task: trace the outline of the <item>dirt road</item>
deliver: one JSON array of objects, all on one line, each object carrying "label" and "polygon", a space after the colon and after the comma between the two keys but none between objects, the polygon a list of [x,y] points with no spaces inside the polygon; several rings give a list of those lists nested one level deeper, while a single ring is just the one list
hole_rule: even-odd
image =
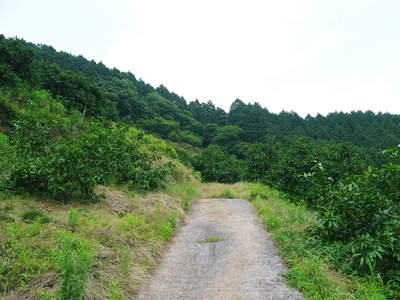
[{"label": "dirt road", "polygon": [[204,199],[195,204],[192,210],[192,214],[187,218],[187,222],[176,237],[164,257],[158,271],[151,280],[148,286],[138,295],[138,299],[152,299],[156,300],[179,299],[197,299],[208,300],[215,299],[226,300],[289,299],[303,299],[299,292],[288,287],[282,280],[280,274],[286,270],[271,241],[270,234],[265,232],[251,205],[247,200],[237,199]]}]

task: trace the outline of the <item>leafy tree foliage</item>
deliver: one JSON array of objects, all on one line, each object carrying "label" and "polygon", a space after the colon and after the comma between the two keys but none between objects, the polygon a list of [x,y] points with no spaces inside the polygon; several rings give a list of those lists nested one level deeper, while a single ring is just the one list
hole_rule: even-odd
[{"label": "leafy tree foliage", "polygon": [[34,52],[32,49],[25,47],[17,40],[10,39],[6,39],[3,35],[0,35],[0,81],[4,84],[15,86],[19,82],[23,80],[27,80],[32,81],[34,74]]},{"label": "leafy tree foliage", "polygon": [[165,165],[153,168],[153,162],[159,158],[157,155],[140,151],[138,143],[129,141],[126,137],[127,128],[123,126],[97,122],[84,122],[79,114],[66,116],[62,105],[51,98],[48,93],[36,91],[31,93],[26,107],[19,111],[17,119],[13,121],[13,126],[10,136],[11,155],[7,158],[10,169],[6,178],[9,188],[35,193],[48,193],[57,199],[69,200],[75,196],[83,197],[89,200],[95,200],[95,187],[100,184],[108,184],[112,182],[125,183],[130,183],[144,189],[154,189],[164,185],[169,166]]},{"label": "leafy tree foliage", "polygon": [[218,127],[216,134],[213,138],[211,142],[217,145],[224,146],[226,150],[232,149],[232,148],[236,143],[240,142],[240,135],[242,131],[242,129],[236,126],[230,126],[232,125],[228,126]]},{"label": "leafy tree foliage", "polygon": [[[314,194],[320,203],[319,208],[320,222],[318,226],[313,229],[314,234],[326,243],[337,243],[342,245],[340,255],[352,262],[354,268],[362,273],[379,273],[385,281],[395,285],[395,289],[399,289],[400,251],[400,204],[400,196],[399,192],[400,182],[400,155],[399,146],[385,152],[389,157],[389,162],[380,168],[370,168],[360,175],[352,175],[337,183],[326,181],[327,173],[322,165],[319,170],[310,175],[310,182],[317,187]],[[316,185],[323,182],[324,184]]]},{"label": "leafy tree foliage", "polygon": [[366,153],[360,148],[348,143],[334,144],[336,143],[318,143],[309,138],[293,136],[279,141],[273,138],[269,138],[265,142],[249,145],[246,158],[248,170],[248,178],[251,180],[258,180],[274,187],[289,194],[294,199],[300,199],[307,200],[312,205],[313,200],[308,198],[310,186],[303,175],[311,172],[317,163],[322,163],[329,167],[328,175],[331,180],[336,182],[352,174],[361,174],[367,167]]},{"label": "leafy tree foliage", "polygon": [[[201,103],[197,100],[190,103],[162,85],[156,88],[138,79],[131,73],[125,73],[115,69],[110,69],[100,62],[90,61],[81,56],[74,56],[65,52],[58,52],[50,46],[33,44],[17,39],[7,39],[1,35],[0,40],[0,83],[10,86],[23,83],[34,87],[47,89],[68,108],[73,108],[90,117],[101,117],[115,120],[119,118],[132,125],[146,127],[146,121],[160,118],[178,123],[178,129],[165,134],[160,127],[161,137],[170,138],[198,146],[200,140],[203,146],[222,143],[223,137],[217,135],[226,126],[235,126],[241,129],[237,143],[251,143],[262,142],[269,137],[276,137],[280,140],[288,136],[305,136],[319,142],[327,141],[336,143],[349,142],[367,151],[372,163],[377,166],[384,162],[377,153],[381,150],[395,146],[400,137],[400,117],[396,115],[356,111],[349,113],[336,112],[328,115],[302,118],[294,112],[283,112],[275,114],[262,107],[258,103],[246,104],[240,99],[234,101],[228,114],[214,105],[212,101]],[[231,153],[243,158],[242,147],[227,147]],[[184,131],[183,138],[176,138],[181,135],[176,131]],[[158,129],[150,126],[152,130],[158,133]]]},{"label": "leafy tree foliage", "polygon": [[233,183],[239,181],[243,178],[244,172],[243,168],[243,164],[233,156],[225,153],[219,146],[212,145],[201,151],[201,153],[194,157],[194,161],[193,164],[196,170],[200,171],[202,175],[203,180],[210,182],[214,182]]}]

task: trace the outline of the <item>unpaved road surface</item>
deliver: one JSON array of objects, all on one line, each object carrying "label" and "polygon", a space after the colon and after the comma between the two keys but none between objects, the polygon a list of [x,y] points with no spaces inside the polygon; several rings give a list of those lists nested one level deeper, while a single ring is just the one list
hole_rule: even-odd
[{"label": "unpaved road surface", "polygon": [[[181,299],[189,300],[193,299],[206,300],[217,299],[226,300],[289,299],[304,299],[299,292],[288,287],[282,280],[281,275],[286,269],[275,249],[269,233],[265,232],[251,205],[247,200],[239,199],[203,199],[194,205],[192,213],[187,219],[187,224],[183,226],[165,255],[158,270],[149,283],[138,295],[138,299],[152,299],[156,300]],[[217,238],[221,241],[209,243],[198,242],[208,238]]]}]

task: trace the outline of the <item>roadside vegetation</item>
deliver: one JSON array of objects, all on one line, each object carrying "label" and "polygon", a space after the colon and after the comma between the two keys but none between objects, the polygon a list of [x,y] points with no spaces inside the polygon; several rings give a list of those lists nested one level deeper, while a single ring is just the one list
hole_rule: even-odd
[{"label": "roadside vegetation", "polygon": [[[294,240],[299,246],[305,241],[312,244],[309,248],[312,253],[316,251],[329,260],[329,265],[357,282],[358,278],[362,281],[372,282],[372,287],[381,290],[378,294],[389,299],[398,299],[400,294],[400,247],[398,243],[400,239],[399,222],[400,150],[398,146],[380,152],[374,157],[379,157],[380,163],[374,167],[369,157],[359,148],[349,143],[333,144],[329,143],[321,144],[304,137],[300,137],[279,141],[273,138],[249,147],[243,160],[242,178],[269,186],[281,192],[287,200],[312,212],[315,221],[307,224],[304,234],[293,233]],[[266,221],[267,229],[272,230],[282,221],[279,216],[268,215]],[[229,191],[222,191],[212,196],[235,198]],[[200,158],[209,165],[213,165],[213,157],[208,155],[208,159]],[[285,206],[280,214],[285,215],[285,209],[290,212],[291,206]],[[356,296],[358,292],[350,289],[348,295]],[[221,182],[229,182],[232,177],[228,176]],[[327,295],[321,294],[316,299],[324,299]],[[303,241],[300,237],[308,237]],[[306,224],[296,224],[301,227]],[[284,238],[281,234],[278,239]],[[268,206],[264,210],[268,212]],[[360,300],[365,296],[359,296]]]},{"label": "roadside vegetation", "polygon": [[319,225],[315,215],[303,205],[295,204],[286,199],[282,194],[263,185],[250,183],[245,188],[250,192],[248,197],[260,216],[267,231],[271,232],[281,255],[289,267],[289,271],[286,275],[287,282],[293,287],[298,288],[307,299],[369,299],[374,300],[387,299],[388,292],[382,284],[380,276],[376,274],[370,274],[364,277],[360,277],[348,271],[352,268],[350,260],[343,260],[337,245],[329,245],[322,243],[309,233],[309,229]]},{"label": "roadside vegetation", "polygon": [[191,187],[188,182],[175,184],[165,191],[145,193],[113,187],[99,187],[99,200],[95,203],[74,202],[67,204],[62,204],[49,198],[13,195],[2,195],[1,203],[0,238],[2,242],[0,246],[0,288],[5,300],[23,296],[33,299],[52,299],[56,296],[62,299],[80,299],[84,292],[88,298],[132,299],[135,292],[153,270],[165,245],[171,238],[185,215],[185,211],[182,205],[184,198],[189,202],[198,195],[195,188],[197,182],[194,178]]},{"label": "roadside vegetation", "polygon": [[[256,189],[247,198],[251,199],[264,219],[266,229],[275,233],[276,240],[280,243],[282,254],[288,258],[288,263],[292,268],[289,277],[292,283],[312,299],[341,298],[346,299],[353,297],[360,299],[399,299],[399,242],[400,233],[398,229],[400,173],[400,147],[395,147],[381,152],[382,166],[372,167],[358,149],[350,144],[320,145],[305,139],[292,139],[288,148],[273,140],[254,146],[256,150],[248,152],[247,169],[248,178],[263,185],[249,184],[250,189]],[[211,193],[211,197],[240,198],[244,193],[237,194],[227,187]],[[279,197],[264,186],[271,186],[280,192]],[[339,277],[333,280],[327,273],[336,271]],[[317,274],[322,274],[320,288],[318,278]],[[290,227],[288,231],[282,231],[286,226]]]}]

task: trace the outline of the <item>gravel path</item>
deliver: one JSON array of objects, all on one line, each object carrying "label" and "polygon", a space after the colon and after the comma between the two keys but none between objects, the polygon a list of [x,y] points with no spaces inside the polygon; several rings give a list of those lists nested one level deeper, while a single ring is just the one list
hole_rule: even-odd
[{"label": "gravel path", "polygon": [[[247,200],[239,199],[203,199],[194,205],[191,214],[163,258],[159,270],[150,281],[149,285],[139,293],[138,299],[166,300],[171,299],[200,299],[204,300],[221,299],[238,300],[277,299],[304,299],[299,292],[288,287],[282,280],[281,275],[286,269],[276,251],[269,233],[265,232],[251,205]],[[208,238],[219,238],[219,242],[198,242]]]}]

